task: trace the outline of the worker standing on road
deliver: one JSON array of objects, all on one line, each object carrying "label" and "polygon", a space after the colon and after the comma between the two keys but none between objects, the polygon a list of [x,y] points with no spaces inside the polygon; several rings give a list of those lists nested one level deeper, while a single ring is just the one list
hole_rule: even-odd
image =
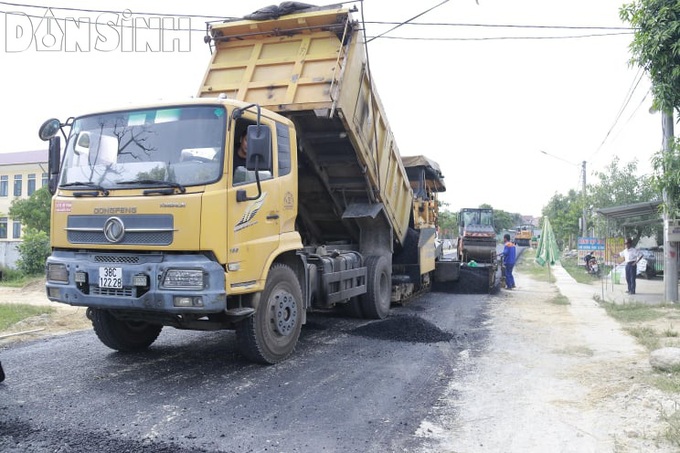
[{"label": "worker standing on road", "polygon": [[628,238],[625,242],[625,249],[619,254],[623,259],[625,263],[625,275],[628,289],[627,294],[635,294],[636,290],[636,286],[637,264],[642,256],[632,244],[632,239]]},{"label": "worker standing on road", "polygon": [[513,275],[513,270],[516,259],[516,248],[514,243],[510,241],[510,235],[505,233],[504,238],[504,249],[502,253],[504,263],[505,271],[506,288],[511,289],[515,288],[515,283]]}]

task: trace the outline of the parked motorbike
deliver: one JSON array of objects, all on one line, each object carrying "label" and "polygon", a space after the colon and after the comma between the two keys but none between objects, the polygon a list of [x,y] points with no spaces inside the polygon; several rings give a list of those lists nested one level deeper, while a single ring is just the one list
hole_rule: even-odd
[{"label": "parked motorbike", "polygon": [[595,257],[591,257],[588,261],[586,267],[588,273],[595,276],[600,277],[600,270],[599,265],[596,258]]}]

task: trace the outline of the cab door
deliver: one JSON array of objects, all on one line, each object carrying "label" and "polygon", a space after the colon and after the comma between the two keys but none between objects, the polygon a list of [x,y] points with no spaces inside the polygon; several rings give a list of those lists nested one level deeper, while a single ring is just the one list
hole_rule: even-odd
[{"label": "cab door", "polygon": [[[227,229],[228,258],[227,269],[227,294],[235,294],[254,291],[253,285],[264,285],[265,268],[273,253],[279,248],[281,227],[281,182],[278,173],[277,155],[271,151],[276,148],[275,122],[261,116],[260,126],[269,128],[272,136],[270,152],[272,165],[259,173],[261,192],[258,197],[258,189],[254,171],[248,171],[242,166],[236,166],[232,155],[229,166]],[[243,128],[250,124],[254,124],[256,118],[244,115],[230,131],[231,137],[241,137]],[[234,153],[239,147],[239,140],[235,139]]]}]

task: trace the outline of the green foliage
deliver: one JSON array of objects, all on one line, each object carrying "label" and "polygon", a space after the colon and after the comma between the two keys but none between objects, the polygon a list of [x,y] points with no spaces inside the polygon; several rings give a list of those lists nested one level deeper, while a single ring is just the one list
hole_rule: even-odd
[{"label": "green foliage", "polygon": [[[604,208],[621,205],[648,201],[660,198],[650,182],[650,177],[638,174],[638,161],[634,160],[625,164],[620,169],[620,159],[615,156],[603,172],[593,172],[597,183],[588,186],[588,203],[592,206],[599,208]],[[633,238],[635,244],[642,236],[654,234],[653,228],[649,225],[642,225],[632,226],[628,225],[625,230],[626,235]],[[624,235],[624,229],[620,222],[610,220],[607,226],[610,235]],[[605,224],[599,224],[598,231],[600,236],[604,236]],[[627,218],[624,222],[631,224],[633,219]]]},{"label": "green foliage", "polygon": [[517,213],[511,213],[501,210],[494,210],[494,226],[496,231],[500,232],[504,230],[511,230],[522,223],[522,218],[521,214]]},{"label": "green foliage", "polygon": [[1,270],[2,274],[2,278],[1,282],[2,286],[15,287],[21,287],[25,286],[28,282],[34,278],[25,276],[22,272],[16,269],[8,267],[2,267]]},{"label": "green foliage", "polygon": [[658,110],[666,112],[674,112],[680,105],[680,3],[675,0],[638,0],[621,6],[620,16],[623,21],[628,22],[635,30],[634,38],[630,45],[630,49],[632,54],[631,63],[644,69],[652,82],[652,91],[654,99],[654,105]]},{"label": "green foliage", "polygon": [[442,238],[451,239],[455,238],[458,234],[458,224],[457,213],[445,210],[439,212],[438,220],[438,224]]},{"label": "green foliage", "polygon": [[[680,2],[673,0],[637,0],[622,6],[620,16],[622,20],[630,23],[635,29],[634,38],[630,45],[632,56],[631,63],[643,69],[651,79],[654,109],[669,114],[678,111],[680,104]],[[658,150],[652,161],[654,172],[651,184],[660,197],[664,192],[668,195],[663,205],[671,217],[678,216],[678,180],[680,180],[680,157],[677,151],[677,143],[670,143],[670,150]]]},{"label": "green foliage", "polygon": [[579,220],[582,216],[582,197],[575,190],[570,190],[567,195],[557,194],[556,192],[542,211],[542,215],[549,218],[555,237],[557,244],[561,250],[570,244],[570,239],[579,236]]},{"label": "green foliage", "polygon": [[49,236],[46,232],[33,229],[27,229],[24,235],[23,242],[18,247],[21,257],[17,262],[17,266],[20,271],[26,275],[32,275],[43,274],[45,269],[45,262],[51,251],[50,246]]},{"label": "green foliage", "polygon": [[660,194],[667,193],[667,199],[666,208],[670,218],[677,218],[680,213],[679,207],[680,189],[680,148],[678,140],[676,138],[671,149],[666,151],[660,150],[655,153],[651,161],[653,170],[653,174],[651,178],[651,186]]},{"label": "green foliage", "polygon": [[[659,193],[653,185],[649,176],[639,175],[637,159],[622,165],[619,158],[615,156],[607,167],[602,171],[592,173],[595,181],[588,184],[585,202],[588,214],[588,228],[594,227],[596,236],[603,237],[607,234],[612,235],[624,235],[623,226],[615,221],[610,221],[607,225],[602,217],[593,215],[593,210],[597,209],[653,200],[661,198]],[[575,246],[573,240],[580,235],[579,221],[582,217],[584,200],[582,194],[571,189],[567,195],[555,194],[543,209],[542,214],[550,219],[558,246],[562,249]],[[641,236],[655,234],[654,225],[643,224],[636,226],[626,226],[626,234],[634,238],[635,244]],[[626,223],[630,223],[631,219],[626,219]]]},{"label": "green foliage", "polygon": [[10,206],[9,213],[10,217],[21,222],[25,228],[32,229],[49,233],[50,227],[50,211],[51,195],[47,187],[43,187],[37,190],[27,199],[17,199],[13,200]]}]

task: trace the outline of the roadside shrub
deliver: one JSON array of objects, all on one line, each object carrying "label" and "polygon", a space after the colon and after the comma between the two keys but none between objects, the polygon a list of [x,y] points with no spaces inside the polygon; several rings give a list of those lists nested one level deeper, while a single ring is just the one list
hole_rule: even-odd
[{"label": "roadside shrub", "polygon": [[23,241],[18,247],[21,257],[17,262],[17,269],[26,275],[35,275],[44,273],[45,262],[51,251],[49,240],[49,235],[45,232],[32,229],[28,229],[24,234]]}]

